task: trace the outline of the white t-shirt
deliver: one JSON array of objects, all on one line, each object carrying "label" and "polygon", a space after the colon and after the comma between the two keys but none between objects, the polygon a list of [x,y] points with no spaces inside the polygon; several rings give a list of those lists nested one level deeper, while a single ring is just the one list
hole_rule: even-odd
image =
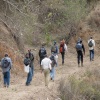
[{"label": "white t-shirt", "polygon": [[48,58],[47,57],[45,58],[41,61],[42,68],[45,69],[51,69],[51,65],[52,61]]},{"label": "white t-shirt", "polygon": [[93,50],[95,46],[95,41],[92,39],[90,39],[89,41],[88,39],[88,44],[91,40],[92,41],[93,45],[92,47],[89,47],[89,50]]}]

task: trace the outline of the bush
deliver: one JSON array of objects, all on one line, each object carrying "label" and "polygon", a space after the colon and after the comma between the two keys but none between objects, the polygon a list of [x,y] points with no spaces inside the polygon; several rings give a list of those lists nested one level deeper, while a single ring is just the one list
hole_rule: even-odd
[{"label": "bush", "polygon": [[79,79],[74,76],[69,77],[69,81],[67,82],[66,83],[63,79],[61,82],[59,87],[60,95],[62,100],[100,100],[100,71],[99,73],[98,69],[93,70],[95,69],[91,70],[93,71],[89,71],[85,73],[83,79],[82,77],[80,78]]}]

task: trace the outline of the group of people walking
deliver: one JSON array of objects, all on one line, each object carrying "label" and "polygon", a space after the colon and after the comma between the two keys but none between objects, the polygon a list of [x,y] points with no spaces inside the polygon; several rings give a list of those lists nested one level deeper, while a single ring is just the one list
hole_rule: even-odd
[{"label": "group of people walking", "polygon": [[[58,54],[61,53],[62,59],[62,65],[64,64],[65,56],[66,51],[68,51],[67,46],[64,39],[59,43],[61,44],[58,46],[55,40],[53,44],[51,47],[51,55],[49,56],[48,57],[47,52],[45,48],[44,43],[39,50],[39,52],[40,64],[41,72],[45,73],[44,74],[45,82],[45,86],[49,87],[48,86],[50,78],[53,82],[55,79],[55,68],[58,67]],[[30,51],[32,50],[28,50],[28,51],[25,56],[23,63],[24,63],[24,67],[27,68],[27,77],[25,85],[28,86],[31,84],[32,79],[34,75],[34,56],[32,52]],[[12,63],[11,58],[7,55],[9,54],[5,54],[5,56],[6,57],[2,58],[1,62],[1,66],[3,74],[4,83],[4,87],[9,87],[10,83],[10,71],[12,67]],[[83,65],[83,52],[85,56],[85,48],[81,38],[77,42],[75,47],[77,52],[77,58],[78,66],[80,66],[80,62],[82,67]],[[94,42],[93,37],[90,37],[90,39],[88,41],[89,50],[90,54],[90,61],[93,61],[94,59],[94,54],[95,40]]]},{"label": "group of people walking", "polygon": [[[82,67],[83,67],[83,53],[85,56],[85,48],[81,38],[78,39],[80,40],[78,40],[76,45],[77,57],[78,66],[80,66],[80,62]],[[94,61],[94,55],[95,41],[93,39],[92,35],[88,41],[89,52],[90,54],[89,53],[90,59],[90,61]]]}]

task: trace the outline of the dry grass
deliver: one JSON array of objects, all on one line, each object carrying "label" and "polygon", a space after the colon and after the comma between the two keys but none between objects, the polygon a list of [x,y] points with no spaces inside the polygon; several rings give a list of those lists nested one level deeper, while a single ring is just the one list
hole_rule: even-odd
[{"label": "dry grass", "polygon": [[63,79],[61,82],[59,88],[61,96],[61,99],[64,100],[100,100],[100,73],[99,68],[97,68],[90,70],[86,71],[83,77],[77,78],[74,76],[72,76],[70,77],[68,82],[65,82]]}]

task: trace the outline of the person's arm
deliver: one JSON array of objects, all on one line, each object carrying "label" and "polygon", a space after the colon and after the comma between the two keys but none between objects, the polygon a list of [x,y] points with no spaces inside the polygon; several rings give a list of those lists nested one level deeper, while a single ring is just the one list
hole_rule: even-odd
[{"label": "person's arm", "polygon": [[83,44],[82,43],[82,48],[85,55],[85,48]]}]

